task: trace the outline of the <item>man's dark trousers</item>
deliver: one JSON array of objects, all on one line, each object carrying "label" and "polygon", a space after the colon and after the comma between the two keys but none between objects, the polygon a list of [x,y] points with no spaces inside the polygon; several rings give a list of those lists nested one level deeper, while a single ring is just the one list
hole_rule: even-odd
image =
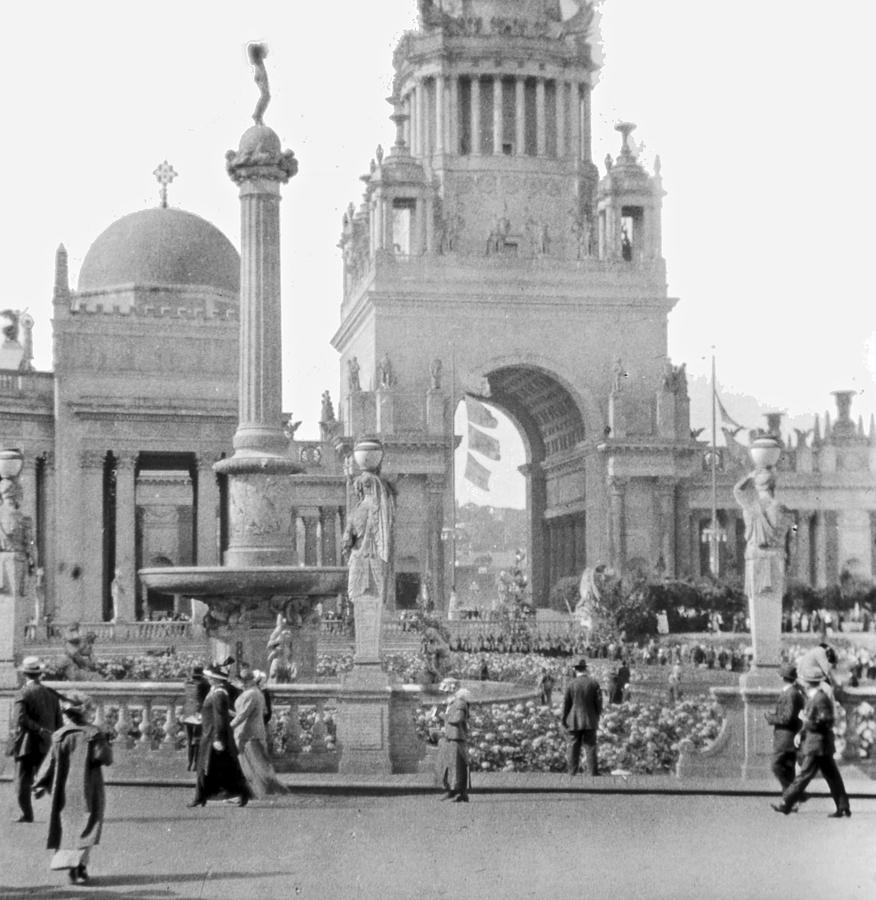
[{"label": "man's dark trousers", "polygon": [[584,730],[568,732],[567,762],[569,775],[576,775],[579,769],[582,746],[585,752],[586,773],[594,776],[598,774],[597,741],[597,732],[593,730]]}]

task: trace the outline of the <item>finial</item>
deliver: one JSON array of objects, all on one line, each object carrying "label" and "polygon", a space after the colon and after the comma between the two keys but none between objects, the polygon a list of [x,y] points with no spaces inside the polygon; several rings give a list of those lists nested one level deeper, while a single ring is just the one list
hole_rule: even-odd
[{"label": "finial", "polygon": [[620,155],[623,157],[632,157],[633,154],[629,145],[629,136],[636,127],[635,123],[627,122],[620,122],[615,125],[615,130],[621,133],[622,137],[622,146]]},{"label": "finial", "polygon": [[820,419],[817,413],[814,418],[813,435],[813,446],[818,446],[821,441],[821,430]]},{"label": "finial", "polygon": [[169,161],[165,160],[154,170],[153,174],[160,185],[160,208],[167,208],[167,185],[172,182],[178,174],[168,162]]},{"label": "finial", "polygon": [[263,116],[271,98],[267,73],[264,63],[264,60],[268,54],[267,44],[254,42],[248,44],[247,48],[249,60],[254,70],[254,79],[260,93],[259,99],[257,103],[252,117],[256,125],[264,125]]},{"label": "finial", "polygon": [[384,151],[382,145],[378,144],[375,151],[376,160],[378,166],[382,165],[384,155]]},{"label": "finial", "polygon": [[69,298],[68,254],[64,245],[60,244],[56,250],[55,265],[55,276],[53,298],[54,302],[65,301]]}]

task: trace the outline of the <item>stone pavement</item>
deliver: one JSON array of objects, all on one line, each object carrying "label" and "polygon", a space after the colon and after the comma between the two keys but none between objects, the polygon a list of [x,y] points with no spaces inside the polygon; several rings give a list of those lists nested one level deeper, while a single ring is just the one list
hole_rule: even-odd
[{"label": "stone pavement", "polygon": [[829,821],[830,799],[816,795],[798,813],[784,818],[770,810],[768,797],[754,795],[641,793],[609,787],[614,780],[557,777],[556,787],[535,792],[537,779],[503,786],[497,777],[477,776],[470,804],[441,803],[424,785],[337,784],[335,791],[303,789],[273,802],[255,802],[240,810],[217,801],[203,809],[187,810],[188,787],[110,786],[105,831],[89,867],[94,880],[85,888],[69,886],[63,873],[49,872],[45,839],[48,801],[38,801],[35,825],[12,824],[12,785],[3,784],[0,826],[0,898],[247,898],[503,898],[572,897],[657,900],[753,900],[809,896],[852,900],[876,897],[876,863],[873,852],[876,829],[876,796],[852,800],[853,818]]}]

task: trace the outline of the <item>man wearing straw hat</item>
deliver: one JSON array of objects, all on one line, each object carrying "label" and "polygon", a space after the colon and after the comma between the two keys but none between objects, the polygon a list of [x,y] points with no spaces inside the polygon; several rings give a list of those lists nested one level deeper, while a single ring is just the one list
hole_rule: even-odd
[{"label": "man wearing straw hat", "polygon": [[58,694],[40,682],[45,667],[37,656],[27,656],[23,661],[20,670],[26,682],[15,698],[13,721],[16,729],[11,751],[15,759],[15,785],[17,800],[21,813],[16,822],[33,822],[33,813],[31,793],[35,775],[51,747],[52,734],[62,725],[61,711]]}]

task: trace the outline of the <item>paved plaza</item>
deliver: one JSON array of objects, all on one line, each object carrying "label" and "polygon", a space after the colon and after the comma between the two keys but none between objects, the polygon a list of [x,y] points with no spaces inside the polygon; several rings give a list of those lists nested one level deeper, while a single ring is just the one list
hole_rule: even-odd
[{"label": "paved plaza", "polygon": [[2,785],[5,815],[0,826],[0,897],[191,898],[532,898],[586,896],[588,900],[637,898],[682,900],[830,897],[839,900],[876,897],[876,798],[854,799],[852,819],[829,820],[830,799],[816,795],[799,813],[784,818],[770,810],[767,796],[645,794],[571,791],[553,793],[475,792],[469,805],[442,803],[432,793],[297,793],[274,803],[258,802],[240,810],[218,802],[193,811],[185,807],[191,791],[181,787],[109,786],[105,833],[89,867],[94,879],[87,888],[69,886],[63,873],[49,872],[45,849],[47,803],[39,802],[35,825],[12,824],[11,785]]}]

